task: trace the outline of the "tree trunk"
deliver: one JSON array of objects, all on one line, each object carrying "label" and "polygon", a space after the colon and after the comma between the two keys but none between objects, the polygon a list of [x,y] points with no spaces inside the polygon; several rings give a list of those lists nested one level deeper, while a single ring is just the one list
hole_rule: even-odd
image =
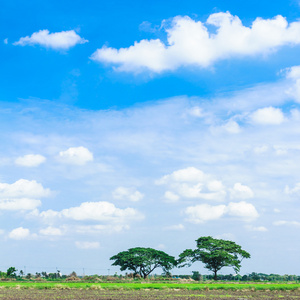
[{"label": "tree trunk", "polygon": [[217,280],[217,270],[214,270],[214,280]]}]

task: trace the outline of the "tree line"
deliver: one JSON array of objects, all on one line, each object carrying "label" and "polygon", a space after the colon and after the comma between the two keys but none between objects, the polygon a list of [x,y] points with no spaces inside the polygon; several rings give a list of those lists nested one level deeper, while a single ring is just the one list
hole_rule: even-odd
[{"label": "tree line", "polygon": [[145,248],[141,247],[131,248],[125,251],[120,252],[109,259],[114,261],[112,266],[120,266],[121,271],[129,270],[133,272],[134,278],[138,275],[145,278],[157,268],[162,268],[165,274],[170,273],[170,270],[176,267],[183,268],[181,267],[190,266],[195,262],[200,261],[204,264],[204,267],[213,272],[213,279],[217,280],[217,272],[224,267],[232,267],[237,274],[240,271],[241,263],[244,258],[250,258],[250,254],[241,248],[241,246],[232,241],[220,239],[215,239],[209,235],[205,237],[201,237],[196,240],[196,249],[186,249],[180,254],[178,259],[162,251],[151,248]]}]

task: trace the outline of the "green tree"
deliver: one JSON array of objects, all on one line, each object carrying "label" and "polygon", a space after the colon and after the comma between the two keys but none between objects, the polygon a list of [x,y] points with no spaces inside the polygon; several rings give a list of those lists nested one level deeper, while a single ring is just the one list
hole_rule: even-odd
[{"label": "green tree", "polygon": [[149,248],[135,247],[137,248],[131,248],[126,251],[120,252],[118,254],[111,257],[110,260],[114,260],[113,266],[120,266],[121,271],[130,270],[134,272],[134,277],[138,274],[144,278],[146,278],[155,268],[161,267],[165,273],[171,269],[176,266],[177,262],[175,258],[165,253],[165,252]]},{"label": "green tree", "polygon": [[243,258],[250,258],[250,254],[244,250],[240,246],[233,242],[228,240],[219,239],[215,239],[210,236],[205,237],[201,237],[196,240],[197,245],[197,249],[193,250],[187,249],[180,254],[178,262],[180,267],[189,266],[193,263],[197,261],[203,262],[206,268],[210,270],[214,273],[214,279],[217,280],[217,273],[221,268],[226,267],[233,267],[236,273],[239,272]]},{"label": "green tree", "polygon": [[7,277],[12,277],[10,278],[15,277],[16,277],[16,272],[18,271],[14,268],[16,267],[12,267],[8,268],[6,273]]}]

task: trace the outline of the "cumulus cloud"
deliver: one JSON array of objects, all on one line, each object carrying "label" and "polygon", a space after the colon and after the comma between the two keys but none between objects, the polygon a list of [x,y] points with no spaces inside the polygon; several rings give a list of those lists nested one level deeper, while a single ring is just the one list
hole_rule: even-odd
[{"label": "cumulus cloud", "polygon": [[61,151],[59,154],[60,161],[64,163],[78,165],[83,165],[90,161],[93,161],[93,153],[92,153],[86,148],[81,146],[79,147],[71,147],[65,151]]},{"label": "cumulus cloud", "polygon": [[233,188],[231,189],[230,190],[230,195],[232,199],[244,199],[251,198],[255,195],[254,194],[251,188],[245,185],[243,185],[240,183],[235,183]]},{"label": "cumulus cloud", "polygon": [[190,167],[178,170],[168,175],[163,176],[162,178],[156,181],[156,185],[165,185],[169,188],[165,193],[165,197],[168,202],[174,202],[178,201],[180,196],[187,198],[198,198],[208,200],[218,200],[222,201],[226,195],[225,188],[221,181],[216,180],[211,176],[194,167]]},{"label": "cumulus cloud", "polygon": [[0,210],[16,211],[17,210],[26,210],[24,211],[34,210],[42,204],[39,198],[48,197],[51,193],[50,189],[46,189],[39,183],[34,180],[30,181],[25,179],[21,179],[12,184],[4,183],[0,183]]},{"label": "cumulus cloud", "polygon": [[51,193],[50,189],[46,189],[39,183],[34,180],[29,181],[25,179],[21,179],[12,184],[4,183],[0,183],[0,199],[3,198],[15,198],[22,197],[35,198],[48,197]]},{"label": "cumulus cloud", "polygon": [[12,210],[10,211],[19,210],[33,210],[40,206],[41,205],[41,201],[36,199],[24,198],[18,198],[14,199],[0,199],[0,210]]},{"label": "cumulus cloud", "polygon": [[90,242],[76,241],[75,244],[77,248],[82,249],[96,249],[100,248],[100,243],[98,242]]},{"label": "cumulus cloud", "polygon": [[227,205],[219,205],[215,206],[206,204],[202,204],[194,206],[189,206],[184,210],[184,214],[187,215],[186,221],[196,224],[203,223],[207,221],[220,219],[222,217],[226,215],[237,217],[244,221],[251,221],[255,219],[259,216],[257,210],[252,204],[243,201],[236,203],[231,202]]},{"label": "cumulus cloud", "polygon": [[78,44],[83,44],[89,42],[78,35],[74,30],[51,33],[47,30],[42,30],[35,32],[30,36],[22,37],[16,42],[12,45],[18,45],[22,46],[31,45],[39,45],[43,47],[50,48],[57,50],[67,50],[72,47]]},{"label": "cumulus cloud", "polygon": [[22,240],[30,238],[31,234],[30,235],[30,230],[26,228],[20,227],[18,228],[16,228],[11,231],[8,236],[11,239],[18,240]]},{"label": "cumulus cloud", "polygon": [[231,216],[238,217],[243,219],[246,221],[250,221],[256,219],[259,215],[255,207],[250,203],[244,202],[246,201],[242,201],[237,203],[231,202],[229,203],[227,207],[227,214]]},{"label": "cumulus cloud", "polygon": [[124,200],[125,199],[133,202],[137,202],[144,198],[144,195],[140,192],[139,191],[134,189],[135,188],[117,187],[112,193],[113,197],[116,199]]},{"label": "cumulus cloud", "polygon": [[260,109],[259,109],[254,112],[250,115],[250,118],[253,123],[265,125],[279,125],[284,122],[285,118],[283,113],[280,108],[268,107]]},{"label": "cumulus cloud", "polygon": [[26,156],[19,157],[15,160],[15,164],[18,165],[26,167],[34,167],[38,166],[46,161],[46,159],[44,156],[40,155],[28,154],[29,155],[24,155]]},{"label": "cumulus cloud", "polygon": [[40,213],[39,216],[46,220],[51,220],[59,218],[63,218],[68,219],[79,221],[96,221],[101,222],[126,223],[135,220],[141,220],[143,217],[143,215],[135,209],[131,208],[127,208],[123,209],[118,208],[112,203],[104,201],[97,202],[83,202],[80,206],[68,208],[61,211],[48,210]]},{"label": "cumulus cloud", "polygon": [[[157,73],[165,71],[172,71],[181,67],[192,66],[207,67],[219,60],[234,57],[244,57],[262,54],[267,54],[276,50],[278,47],[286,45],[294,45],[300,43],[300,21],[288,23],[285,18],[279,15],[271,19],[256,18],[250,27],[244,26],[239,18],[228,13],[221,12],[210,15],[205,23],[194,20],[187,16],[178,16],[173,18],[169,25],[164,21],[163,27],[167,35],[167,42],[165,43],[159,39],[146,40],[146,39],[136,42],[130,47],[117,49],[104,46],[93,53],[91,59],[103,63],[108,63],[116,65],[118,71],[135,72],[140,72],[144,70],[148,70]],[[209,26],[215,27],[216,32],[209,32]]]},{"label": "cumulus cloud", "polygon": [[165,184],[169,182],[175,181],[176,182],[192,182],[203,181],[205,177],[205,173],[200,170],[194,167],[187,167],[189,168],[182,169],[175,171],[169,175],[167,175],[163,176],[160,180],[156,181],[157,184]]},{"label": "cumulus cloud", "polygon": [[221,218],[226,212],[226,206],[224,205],[220,205],[214,206],[206,204],[202,204],[200,205],[193,206],[187,207],[184,211],[184,212],[187,216],[186,220],[192,223],[197,224],[203,223],[207,221],[214,220]]}]

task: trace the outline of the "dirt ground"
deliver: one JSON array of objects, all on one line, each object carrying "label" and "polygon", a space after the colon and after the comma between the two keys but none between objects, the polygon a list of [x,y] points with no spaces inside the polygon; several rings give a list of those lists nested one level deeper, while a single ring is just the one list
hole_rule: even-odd
[{"label": "dirt ground", "polygon": [[219,300],[223,299],[230,300],[239,300],[254,299],[259,300],[282,299],[282,300],[289,299],[300,299],[300,291],[231,291],[222,290],[200,291],[176,290],[112,290],[72,289],[64,289],[60,290],[56,289],[43,290],[35,289],[2,289],[0,292],[0,300],[5,299],[13,299],[32,300],[37,299],[42,300],[67,299],[78,300],[76,299],[113,300],[121,299],[124,300],[131,300],[146,299],[150,300],[155,299],[171,299],[175,300],[184,299],[184,300],[191,299],[202,299]]}]

